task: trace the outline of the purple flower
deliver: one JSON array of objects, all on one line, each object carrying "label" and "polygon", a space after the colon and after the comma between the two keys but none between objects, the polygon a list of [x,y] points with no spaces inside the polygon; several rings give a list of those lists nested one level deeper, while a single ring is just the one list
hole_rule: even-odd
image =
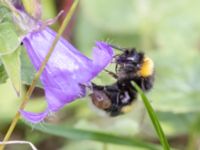
[{"label": "purple flower", "polygon": [[[107,44],[103,42],[96,42],[96,45],[93,50],[93,56],[92,60],[88,58],[81,53],[69,43],[69,42],[62,38],[60,38],[40,78],[41,81],[44,87],[47,104],[47,107],[45,111],[41,113],[36,113],[20,110],[22,116],[27,120],[33,123],[37,123],[41,121],[51,112],[55,112],[62,108],[65,105],[73,101],[78,98],[86,96],[85,88],[79,84],[89,84],[91,80],[100,72],[111,62],[113,55],[113,51],[111,47]],[[47,27],[44,30],[36,32],[32,32],[25,36],[23,40],[24,45],[31,60],[36,70],[38,70],[48,51],[56,35],[54,31]]]}]

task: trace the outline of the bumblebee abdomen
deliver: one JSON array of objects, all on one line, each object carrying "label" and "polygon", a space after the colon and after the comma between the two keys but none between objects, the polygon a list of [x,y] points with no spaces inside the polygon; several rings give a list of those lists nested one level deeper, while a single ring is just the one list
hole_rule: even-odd
[{"label": "bumblebee abdomen", "polygon": [[105,92],[99,90],[95,90],[90,96],[92,100],[92,102],[97,108],[102,109],[106,109],[110,108],[112,104],[111,105],[111,101],[105,93]]}]

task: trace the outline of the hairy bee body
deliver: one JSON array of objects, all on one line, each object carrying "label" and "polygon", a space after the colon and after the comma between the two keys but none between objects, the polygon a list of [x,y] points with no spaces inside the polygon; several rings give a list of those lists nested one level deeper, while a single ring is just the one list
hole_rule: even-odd
[{"label": "hairy bee body", "polygon": [[113,48],[123,50],[123,53],[114,57],[115,69],[115,73],[107,71],[111,75],[116,78],[116,82],[110,85],[101,86],[99,85],[93,84],[92,87],[92,94],[90,95],[93,103],[96,107],[105,111],[111,116],[116,116],[124,113],[127,107],[128,106],[132,104],[132,102],[136,100],[137,96],[137,92],[136,90],[131,83],[133,81],[138,84],[138,85],[144,92],[148,91],[153,87],[154,79],[154,64],[152,60],[143,53],[141,52],[137,52],[135,48],[129,49],[122,49],[118,48],[114,45]]}]

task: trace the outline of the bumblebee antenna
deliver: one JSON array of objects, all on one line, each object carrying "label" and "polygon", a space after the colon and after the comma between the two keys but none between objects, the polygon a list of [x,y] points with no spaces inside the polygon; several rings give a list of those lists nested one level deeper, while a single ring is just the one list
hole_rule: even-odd
[{"label": "bumblebee antenna", "polygon": [[122,51],[128,50],[126,49],[128,48],[123,48],[110,44],[109,44],[112,48]]},{"label": "bumblebee antenna", "polygon": [[136,51],[136,49],[134,48],[123,48],[110,44],[109,44],[112,48],[122,51],[128,51],[126,50],[131,51]]}]

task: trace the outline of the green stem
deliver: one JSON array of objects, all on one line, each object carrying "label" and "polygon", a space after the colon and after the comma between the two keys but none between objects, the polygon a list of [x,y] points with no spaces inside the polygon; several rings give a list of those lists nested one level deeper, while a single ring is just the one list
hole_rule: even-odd
[{"label": "green stem", "polygon": [[[35,87],[36,83],[37,82],[45,67],[56,45],[59,39],[64,31],[70,20],[78,4],[79,0],[75,0],[69,11],[62,24],[59,30],[58,29],[58,33],[55,38],[53,42],[51,47],[48,52],[38,71],[37,71],[31,84],[27,92],[23,98],[22,97],[22,102],[19,108],[19,110],[21,110],[25,108],[26,104],[28,101]],[[17,112],[3,140],[3,142],[4,142],[8,141],[20,117],[20,114],[18,110]],[[5,145],[1,144],[3,145],[0,145],[0,150],[3,150]]]},{"label": "green stem", "polygon": [[163,145],[163,149],[166,150],[170,150],[170,147],[167,139],[160,124],[155,112],[154,111],[154,110],[150,103],[149,102],[148,98],[146,96],[140,88],[135,82],[132,82],[132,83],[140,95],[142,99],[146,109],[148,113],[154,127],[154,129],[155,129],[158,136],[161,144]]}]

